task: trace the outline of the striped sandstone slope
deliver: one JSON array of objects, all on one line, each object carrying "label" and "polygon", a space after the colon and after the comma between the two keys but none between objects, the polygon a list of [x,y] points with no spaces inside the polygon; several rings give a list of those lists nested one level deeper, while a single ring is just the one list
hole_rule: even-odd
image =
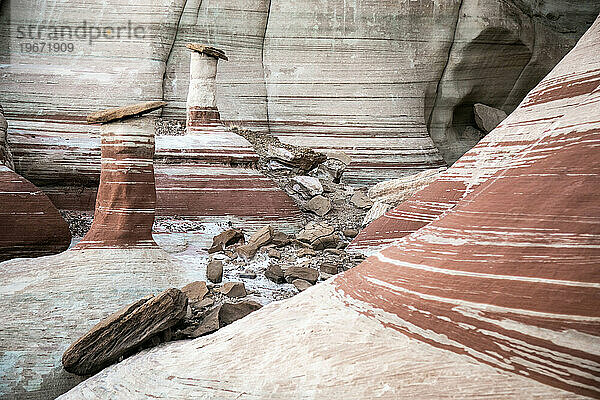
[{"label": "striped sandstone slope", "polygon": [[61,254],[34,259],[11,260],[0,264],[0,310],[5,317],[0,322],[0,375],[2,379],[0,398],[13,399],[25,398],[40,399],[53,399],[78,383],[82,379],[63,371],[61,364],[61,355],[72,341],[84,333],[100,320],[123,305],[152,293],[186,283],[186,271],[170,261],[168,255],[154,243],[151,233],[155,209],[155,194],[153,170],[154,136],[153,116],[145,115],[138,118],[115,121],[102,125],[102,171],[94,222],[88,234],[73,248]]},{"label": "striped sandstone slope", "polygon": [[534,147],[536,143],[551,134],[551,128],[570,110],[578,106],[580,102],[600,84],[600,24],[597,20],[576,46],[535,89],[531,91],[518,108],[498,127],[484,138],[481,142],[441,175],[438,180],[417,193],[411,198],[372,223],[358,235],[349,247],[350,250],[371,254],[385,247],[396,240],[409,234],[431,222],[450,209],[497,173],[513,166],[535,153]]},{"label": "striped sandstone slope", "polygon": [[[287,398],[559,398],[600,397],[600,203],[596,202],[600,188],[600,89],[581,90],[575,102],[562,101],[566,109],[546,127],[548,132],[529,146],[530,151],[511,162],[482,183],[471,188],[471,194],[440,219],[366,260],[363,264],[327,282],[310,289],[285,302],[272,304],[208,337],[169,345],[139,354],[105,370],[69,391],[62,399],[95,398],[208,398],[231,399]],[[565,94],[550,89],[536,98],[537,103],[545,103],[550,115]],[[572,55],[584,48],[593,52],[600,23],[596,23]],[[561,64],[559,70],[566,71],[569,65]]]},{"label": "striped sandstone slope", "polygon": [[6,139],[6,130],[7,124],[0,105],[0,261],[21,257],[36,257],[58,253],[67,249],[71,242],[71,236],[67,224],[46,195],[30,182],[13,171],[12,157]]},{"label": "striped sandstone slope", "polygon": [[67,224],[46,195],[29,181],[14,172],[5,165],[0,163],[0,261],[21,257],[36,257],[58,253],[67,249],[71,242],[71,235]]}]

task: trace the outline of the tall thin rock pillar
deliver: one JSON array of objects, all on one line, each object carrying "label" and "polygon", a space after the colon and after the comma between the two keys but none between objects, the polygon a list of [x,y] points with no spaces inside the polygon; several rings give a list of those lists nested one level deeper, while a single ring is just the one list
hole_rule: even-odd
[{"label": "tall thin rock pillar", "polygon": [[164,102],[150,102],[97,113],[89,117],[87,121],[103,123],[101,130],[102,140],[101,144],[102,166],[93,224],[90,230],[78,245],[79,248],[100,247],[147,247],[156,245],[152,237],[152,228],[155,215],[156,195],[153,162],[155,143],[154,117],[150,115],[140,115],[164,106]]},{"label": "tall thin rock pillar", "polygon": [[220,124],[220,117],[216,101],[216,81],[217,67],[219,59],[229,60],[223,51],[213,48],[198,44],[188,44],[187,47],[192,51],[190,59],[190,81],[187,102],[187,124],[188,130],[202,126],[216,124]]}]

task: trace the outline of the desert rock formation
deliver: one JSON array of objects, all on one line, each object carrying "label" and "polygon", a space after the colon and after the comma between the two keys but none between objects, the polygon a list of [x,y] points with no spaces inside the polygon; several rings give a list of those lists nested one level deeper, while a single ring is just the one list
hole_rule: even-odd
[{"label": "desert rock formation", "polygon": [[[147,396],[226,398],[301,397],[309,393],[311,397],[447,398],[477,398],[483,394],[497,398],[570,398],[600,396],[598,348],[600,284],[598,280],[600,208],[596,199],[600,185],[599,140],[600,85],[598,62],[600,31],[600,17],[565,59],[528,95],[519,108],[497,129],[437,181],[474,170],[459,165],[480,165],[480,174],[471,174],[468,180],[447,180],[458,194],[452,209],[430,224],[366,260],[363,264],[286,302],[271,304],[210,336],[170,345],[129,358],[80,384],[61,399],[98,398],[114,395],[136,398]],[[439,190],[440,182],[429,187]],[[520,154],[511,157],[516,147]]]},{"label": "desert rock formation", "polygon": [[[55,398],[83,379],[62,370],[61,355],[69,344],[103,318],[123,305],[152,293],[184,285],[186,273],[182,267],[172,262],[166,252],[158,247],[152,239],[151,232],[154,216],[155,194],[153,168],[154,142],[153,115],[142,115],[108,122],[102,126],[102,173],[93,226],[83,240],[73,248],[63,253],[42,258],[10,260],[0,264],[0,301],[8,318],[0,320],[0,357],[4,360],[0,365],[3,384],[0,388],[0,397],[15,398],[23,397]],[[22,331],[24,325],[31,329]]]},{"label": "desert rock formation", "polygon": [[50,200],[42,191],[26,179],[14,172],[14,165],[10,149],[6,140],[6,129],[8,125],[0,105],[0,232],[0,261],[21,257],[36,257],[58,253],[67,249],[71,242],[71,236],[68,226]]},{"label": "desert rock formation", "polygon": [[537,142],[544,139],[552,133],[549,129],[570,110],[579,105],[583,98],[600,83],[600,77],[596,70],[600,65],[600,57],[594,52],[596,25],[582,39],[577,48],[570,52],[538,86],[528,94],[519,107],[497,128],[430,185],[425,188],[381,218],[375,221],[359,234],[349,248],[369,255],[397,240],[412,233],[438,218],[479,187],[488,183],[494,176],[502,174],[504,170],[520,163],[534,152],[533,147]]},{"label": "desert rock formation", "polygon": [[[346,175],[351,182],[363,184],[443,166],[442,155],[450,163],[475,143],[461,137],[465,126],[471,123],[470,106],[477,101],[511,112],[527,92],[560,60],[600,11],[597,1],[547,1],[542,4],[529,0],[434,0],[393,2],[299,1],[242,0],[205,2],[176,0],[166,3],[128,1],[120,4],[128,13],[110,3],[90,5],[81,0],[62,5],[60,12],[44,13],[53,6],[47,1],[23,0],[17,3],[2,3],[1,28],[9,49],[19,49],[29,40],[28,23],[34,27],[32,35],[38,35],[38,26],[67,26],[74,29],[83,23],[81,9],[88,26],[99,27],[114,26],[142,28],[143,34],[120,38],[74,40],[74,51],[63,54],[35,54],[17,50],[1,55],[6,74],[0,93],[12,122],[10,132],[18,172],[39,186],[54,186],[58,177],[62,186],[97,184],[100,158],[98,134],[82,123],[88,110],[128,104],[139,99],[163,99],[169,103],[164,118],[184,120],[189,74],[187,43],[201,41],[224,50],[230,59],[219,71],[216,100],[224,122],[271,131],[287,142],[305,145],[320,150],[343,149],[355,159]],[[47,35],[49,30],[42,28],[40,35]],[[47,67],[40,69],[36,67],[41,61]],[[65,65],[65,56],[74,62]],[[134,86],[136,90],[116,90]]]}]

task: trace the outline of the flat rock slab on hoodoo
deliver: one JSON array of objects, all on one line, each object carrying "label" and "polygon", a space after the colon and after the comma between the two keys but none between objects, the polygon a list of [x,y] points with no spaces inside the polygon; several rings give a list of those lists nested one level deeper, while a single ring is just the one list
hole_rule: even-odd
[{"label": "flat rock slab on hoodoo", "polygon": [[142,344],[149,338],[173,326],[186,315],[188,300],[185,294],[179,290],[171,288],[154,297],[146,297],[118,311],[100,322],[68,348],[63,355],[62,362],[66,371],[79,375],[86,375],[95,373],[107,366],[112,364],[129,351]]},{"label": "flat rock slab on hoodoo", "polygon": [[224,51],[206,45],[195,43],[189,43],[185,46],[191,50],[217,58],[224,59],[222,60],[228,61],[228,57],[226,56]]},{"label": "flat rock slab on hoodoo", "polygon": [[87,118],[87,123],[105,123],[129,117],[139,116],[156,110],[166,105],[167,103],[163,101],[151,101],[149,102],[139,103],[122,107],[114,108],[109,109],[90,114]]}]

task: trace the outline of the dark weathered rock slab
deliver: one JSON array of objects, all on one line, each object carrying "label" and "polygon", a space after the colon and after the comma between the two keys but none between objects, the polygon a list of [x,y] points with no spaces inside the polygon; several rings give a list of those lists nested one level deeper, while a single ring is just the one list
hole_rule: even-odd
[{"label": "dark weathered rock slab", "polygon": [[108,109],[90,114],[87,118],[87,123],[105,123],[130,117],[142,115],[156,110],[166,105],[167,103],[163,101],[152,101],[141,103],[121,107]]},{"label": "dark weathered rock slab", "polygon": [[171,327],[180,321],[186,315],[188,300],[183,292],[175,288],[171,288],[154,297],[147,297],[125,307],[100,322],[68,348],[63,355],[62,362],[66,371],[79,375],[93,374],[114,363],[121,357],[157,334]]}]

